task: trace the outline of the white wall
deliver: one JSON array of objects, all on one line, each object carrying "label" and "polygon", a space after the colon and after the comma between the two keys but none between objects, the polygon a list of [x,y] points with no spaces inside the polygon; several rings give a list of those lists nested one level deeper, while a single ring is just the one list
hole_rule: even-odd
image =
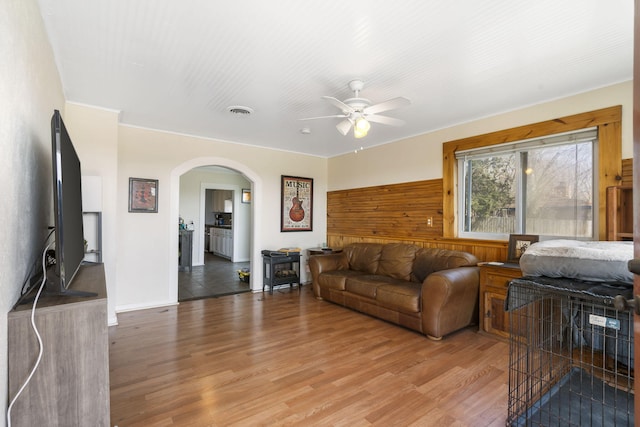
[{"label": "white wall", "polygon": [[[170,304],[177,302],[177,227],[179,211],[180,176],[197,166],[220,165],[234,169],[246,176],[254,185],[250,207],[253,219],[253,236],[255,244],[251,247],[252,267],[252,289],[261,289],[262,266],[260,254],[261,249],[287,247],[315,247],[326,238],[326,159],[215,141],[207,139],[120,125],[118,143],[118,184],[117,209],[118,213],[117,310],[121,311]],[[314,212],[312,232],[280,233],[280,179],[282,174],[314,178]],[[131,214],[127,212],[127,190],[128,177],[159,179],[158,214]]]},{"label": "white wall", "polygon": [[110,326],[117,323],[115,308],[117,299],[115,282],[118,251],[116,246],[117,216],[115,201],[117,196],[117,144],[119,111],[92,108],[72,103],[66,103],[66,109],[65,124],[74,144],[76,150],[80,159],[83,176],[93,176],[100,177],[102,185],[101,203],[102,209],[102,245],[108,300],[108,319]]},{"label": "white wall", "polygon": [[[18,299],[22,285],[35,264],[39,264],[48,226],[52,224],[51,142],[50,123],[53,110],[58,109],[64,114],[64,98],[62,86],[38,7],[34,0],[5,0],[0,2],[0,107],[0,191],[3,200],[0,204],[0,217],[3,221],[3,236],[0,246],[0,359],[0,407],[5,412],[7,399],[7,313]],[[0,419],[0,425],[5,425],[6,421],[4,415]]]},{"label": "white wall", "polygon": [[442,178],[442,143],[449,141],[529,124],[618,105],[622,105],[622,158],[633,158],[632,139],[632,82],[629,81],[566,98],[528,107],[515,111],[489,117],[410,138],[390,144],[367,149],[356,154],[351,153],[329,159],[328,168],[328,191]]}]

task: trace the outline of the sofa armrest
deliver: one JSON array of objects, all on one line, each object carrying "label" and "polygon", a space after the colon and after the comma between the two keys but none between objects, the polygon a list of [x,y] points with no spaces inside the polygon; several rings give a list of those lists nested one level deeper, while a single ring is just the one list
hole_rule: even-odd
[{"label": "sofa armrest", "polygon": [[339,253],[335,253],[323,255],[315,255],[310,257],[308,263],[310,271],[312,276],[313,288],[315,296],[319,298],[318,277],[322,272],[326,271],[345,270],[349,269],[349,266],[346,254],[341,252]]},{"label": "sofa armrest", "polygon": [[423,282],[421,294],[423,333],[432,338],[439,339],[445,335],[469,325],[477,321],[479,282],[479,267],[459,267],[450,269],[437,271],[429,275]]}]

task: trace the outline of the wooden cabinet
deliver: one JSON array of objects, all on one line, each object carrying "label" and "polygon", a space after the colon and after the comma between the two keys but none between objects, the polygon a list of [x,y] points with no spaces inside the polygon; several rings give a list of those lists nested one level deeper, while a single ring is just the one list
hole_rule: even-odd
[{"label": "wooden cabinet", "polygon": [[606,237],[608,241],[633,240],[633,191],[631,186],[614,186],[607,188],[607,200],[606,213],[607,235]]},{"label": "wooden cabinet", "polygon": [[226,213],[232,213],[233,207],[233,190],[213,190],[213,195],[212,199],[213,205],[213,212]]},{"label": "wooden cabinet", "polygon": [[210,249],[214,254],[228,258],[232,260],[233,254],[233,233],[232,229],[227,229],[216,227],[211,228],[211,240]]},{"label": "wooden cabinet", "polygon": [[233,235],[231,229],[224,229],[222,235],[222,255],[226,257],[231,259],[233,255]]},{"label": "wooden cabinet", "polygon": [[193,240],[193,230],[179,230],[179,271],[192,271],[192,262]]},{"label": "wooden cabinet", "polygon": [[499,265],[484,264],[480,266],[479,319],[480,330],[489,333],[505,338],[509,338],[509,314],[504,311],[504,307],[507,294],[507,288],[510,281],[523,276],[518,264],[508,263]]},{"label": "wooden cabinet", "polygon": [[[35,322],[42,337],[43,351],[41,362],[30,382],[16,401],[12,411],[12,426],[110,426],[109,341],[107,319],[107,299],[103,264],[82,265],[71,285],[71,289],[94,292],[97,296],[86,297],[43,295],[39,301],[35,313]],[[27,377],[38,354],[39,345],[31,327],[31,304],[24,304],[16,307],[8,313],[8,383],[9,398],[13,398]]]}]

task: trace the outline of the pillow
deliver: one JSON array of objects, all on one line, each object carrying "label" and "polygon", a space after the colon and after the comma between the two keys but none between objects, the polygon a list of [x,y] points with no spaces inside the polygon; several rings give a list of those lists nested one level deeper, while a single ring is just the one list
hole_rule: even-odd
[{"label": "pillow", "polygon": [[628,269],[627,265],[629,260],[633,259],[633,242],[619,241],[588,241],[566,240],[549,240],[532,244],[520,258],[520,267],[524,276],[540,276],[573,278],[582,280],[601,281],[615,281],[633,283],[633,275]]}]

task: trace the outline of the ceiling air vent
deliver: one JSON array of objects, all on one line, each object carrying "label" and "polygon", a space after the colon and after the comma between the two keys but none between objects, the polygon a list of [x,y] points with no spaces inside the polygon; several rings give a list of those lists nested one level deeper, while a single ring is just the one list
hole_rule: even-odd
[{"label": "ceiling air vent", "polygon": [[252,108],[244,106],[229,106],[231,107],[227,107],[227,110],[233,114],[234,114],[242,116],[247,116],[253,113],[254,111]]}]

